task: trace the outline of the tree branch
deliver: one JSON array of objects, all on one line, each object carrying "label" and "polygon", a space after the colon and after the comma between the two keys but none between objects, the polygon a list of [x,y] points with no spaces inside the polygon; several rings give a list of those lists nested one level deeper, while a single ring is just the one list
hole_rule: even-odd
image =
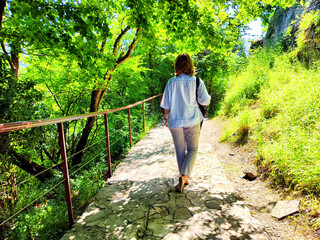
[{"label": "tree branch", "polygon": [[106,43],[106,38],[101,45],[101,47],[100,52],[104,52],[105,45]]},{"label": "tree branch", "polygon": [[[19,167],[32,175],[35,175],[47,169],[45,167],[34,162],[17,153],[12,147],[9,147],[8,153],[10,154],[12,163]],[[53,172],[49,170],[37,176],[38,179],[42,182],[43,182],[47,179],[50,179],[54,177],[54,176]]]},{"label": "tree branch", "polygon": [[119,35],[115,41],[113,49],[113,54],[116,55],[118,48],[120,42],[123,37],[126,33],[127,32],[130,30],[130,27],[128,26],[123,30],[122,31]]},{"label": "tree branch", "polygon": [[7,61],[8,61],[10,66],[13,71],[15,70],[15,66],[14,66],[8,53],[6,50],[5,46],[3,42],[1,42],[1,46],[4,53],[7,59]]},{"label": "tree branch", "polygon": [[[143,28],[139,27],[136,33],[136,35],[129,47],[128,50],[125,55],[123,55],[121,54],[116,61],[116,63],[114,67],[109,71],[105,73],[104,78],[108,83],[111,81],[112,77],[112,72],[120,65],[130,58],[135,47],[136,43],[136,41],[140,32],[143,30],[141,29]],[[118,37],[119,38],[120,34]],[[107,86],[106,89],[108,86],[107,84]]]},{"label": "tree branch", "polygon": [[50,92],[54,98],[58,106],[64,115],[64,110],[63,109],[59,103],[59,102],[55,95],[52,91],[47,84],[45,84]]},{"label": "tree branch", "polygon": [[143,30],[142,29],[141,27],[137,29],[136,35],[129,47],[127,53],[123,56],[119,57],[117,61],[116,62],[116,67],[118,66],[130,58],[135,47],[137,38],[139,33]]},{"label": "tree branch", "polygon": [[2,28],[2,23],[5,10],[6,4],[6,0],[0,0],[0,32]]}]

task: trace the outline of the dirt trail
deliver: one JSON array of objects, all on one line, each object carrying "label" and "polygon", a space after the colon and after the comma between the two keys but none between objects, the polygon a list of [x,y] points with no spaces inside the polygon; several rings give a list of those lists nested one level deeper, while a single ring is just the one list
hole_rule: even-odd
[{"label": "dirt trail", "polygon": [[223,131],[225,122],[219,118],[214,118],[209,120],[207,119],[204,124],[206,125],[205,130],[201,132],[200,143],[211,143],[214,150],[214,154],[217,155],[223,166],[226,174],[236,191],[239,197],[246,201],[252,215],[262,223],[265,227],[265,229],[272,238],[273,239],[295,240],[314,239],[320,239],[315,237],[312,232],[302,228],[293,223],[289,217],[282,220],[278,220],[270,216],[268,209],[268,204],[281,200],[284,200],[285,196],[268,186],[268,183],[262,181],[258,178],[253,181],[249,181],[242,178],[244,176],[243,171],[246,167],[254,165],[252,163],[255,157],[255,153],[245,148],[247,146],[236,147],[226,143],[220,143],[219,139]]}]

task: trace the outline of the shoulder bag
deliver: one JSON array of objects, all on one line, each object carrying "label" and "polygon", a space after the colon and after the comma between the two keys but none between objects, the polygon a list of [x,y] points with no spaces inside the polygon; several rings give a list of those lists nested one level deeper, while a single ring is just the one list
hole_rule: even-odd
[{"label": "shoulder bag", "polygon": [[208,113],[208,111],[206,107],[207,106],[201,105],[198,101],[198,90],[200,82],[199,78],[197,76],[196,79],[196,99],[200,110],[204,118]]}]

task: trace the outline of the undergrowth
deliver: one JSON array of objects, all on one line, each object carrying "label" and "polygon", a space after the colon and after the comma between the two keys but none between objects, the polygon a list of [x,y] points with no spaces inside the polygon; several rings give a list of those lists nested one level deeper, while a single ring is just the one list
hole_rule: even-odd
[{"label": "undergrowth", "polygon": [[[313,196],[312,199],[319,197],[320,185],[320,105],[320,65],[315,62],[312,68],[306,69],[301,63],[293,61],[288,54],[264,50],[260,50],[249,57],[249,63],[245,69],[231,77],[229,87],[226,92],[226,96],[221,109],[220,114],[231,118],[230,124],[221,139],[223,141],[229,141],[242,144],[244,140],[248,140],[256,146],[257,156],[256,163],[262,168],[267,170],[267,174],[274,183],[285,187],[293,192],[297,192],[306,196]],[[313,200],[310,214],[314,217],[319,217],[319,204]],[[320,226],[319,218],[312,223],[315,228]]]}]

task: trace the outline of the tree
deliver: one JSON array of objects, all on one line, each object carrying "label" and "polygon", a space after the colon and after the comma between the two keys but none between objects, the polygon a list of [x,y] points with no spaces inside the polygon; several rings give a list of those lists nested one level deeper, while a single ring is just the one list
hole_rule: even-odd
[{"label": "tree", "polygon": [[[12,73],[16,79],[22,78],[25,82],[32,81],[27,77],[20,78],[20,62],[22,53],[32,60],[38,59],[36,68],[42,69],[41,64],[48,60],[59,59],[71,61],[78,70],[81,76],[70,80],[73,84],[73,90],[78,92],[85,91],[84,96],[90,96],[87,101],[87,105],[81,108],[93,112],[99,111],[103,99],[112,82],[113,72],[134,55],[134,50],[139,48],[139,53],[149,57],[149,67],[154,68],[151,62],[155,59],[167,59],[159,57],[161,51],[166,54],[172,51],[196,53],[204,49],[220,55],[230,55],[233,48],[239,38],[241,26],[248,21],[250,11],[261,12],[260,2],[240,1],[193,1],[175,0],[171,1],[135,0],[110,0],[106,1],[98,0],[70,1],[56,0],[40,0],[36,1],[22,0],[11,1],[1,1],[0,8],[1,19],[0,38],[2,49],[2,55],[6,58]],[[68,90],[55,88],[55,79],[43,79],[42,93],[49,92],[60,110],[60,117],[70,113],[70,102],[63,105],[55,94]],[[96,117],[88,118],[80,135],[77,139],[76,147],[71,149],[72,153],[82,151],[85,147],[95,122]],[[72,158],[72,165],[81,163],[83,154],[82,152]],[[19,156],[26,157],[22,152],[17,152],[13,156],[18,163],[22,160]],[[27,159],[26,164],[32,163],[32,159]],[[51,159],[53,154],[45,154]],[[234,11],[229,10],[233,7]]]}]

